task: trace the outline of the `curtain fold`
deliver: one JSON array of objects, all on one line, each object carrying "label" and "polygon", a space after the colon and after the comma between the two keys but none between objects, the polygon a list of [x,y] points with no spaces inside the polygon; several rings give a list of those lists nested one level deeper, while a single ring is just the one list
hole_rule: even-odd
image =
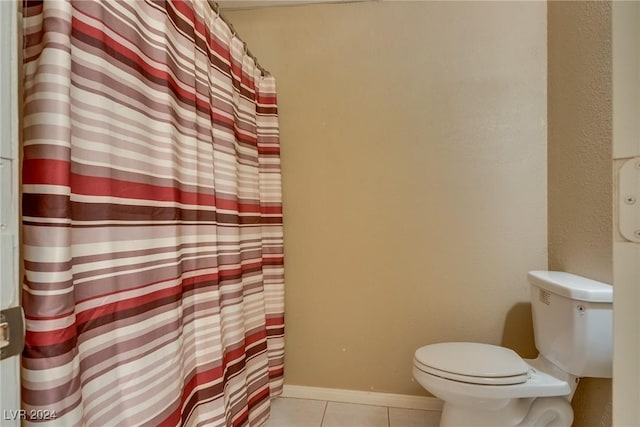
[{"label": "curtain fold", "polygon": [[263,75],[240,41],[205,1],[28,1],[24,3],[23,249],[25,273],[23,295],[27,331],[22,363],[22,397],[28,425],[88,426],[261,425],[269,415],[269,400],[282,390],[284,347],[284,288],[282,207],[278,118],[274,77]]}]

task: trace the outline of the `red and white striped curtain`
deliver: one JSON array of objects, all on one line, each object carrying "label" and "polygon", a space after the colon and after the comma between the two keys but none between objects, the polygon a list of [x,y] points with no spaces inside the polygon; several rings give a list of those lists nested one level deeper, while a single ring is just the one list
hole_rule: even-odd
[{"label": "red and white striped curtain", "polygon": [[269,398],[279,394],[282,388],[284,315],[283,247],[278,120],[274,78],[262,74],[242,43],[206,1],[27,1],[24,5],[24,68],[23,247],[25,274],[23,300],[27,321],[27,344],[23,356],[22,397],[28,425],[85,426],[234,426],[263,424],[269,413]]}]

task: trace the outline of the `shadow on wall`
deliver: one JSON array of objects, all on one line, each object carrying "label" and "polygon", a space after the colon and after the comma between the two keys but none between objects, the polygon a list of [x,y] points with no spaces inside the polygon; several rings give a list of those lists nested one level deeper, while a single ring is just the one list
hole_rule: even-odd
[{"label": "shadow on wall", "polygon": [[535,346],[533,328],[531,304],[522,302],[514,305],[509,311],[506,316],[502,339],[502,346],[513,349],[517,353],[523,358],[530,359],[537,357],[538,352]]}]

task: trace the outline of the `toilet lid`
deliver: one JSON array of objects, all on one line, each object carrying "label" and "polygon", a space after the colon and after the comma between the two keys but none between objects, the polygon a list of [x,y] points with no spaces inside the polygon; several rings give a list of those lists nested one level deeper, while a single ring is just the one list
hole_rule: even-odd
[{"label": "toilet lid", "polygon": [[416,367],[421,370],[434,375],[453,380],[477,384],[498,385],[508,385],[526,382],[529,378],[529,365],[522,360],[515,352],[507,348],[487,344],[477,343],[455,342],[457,343],[441,343],[425,346],[418,349],[415,354]]}]

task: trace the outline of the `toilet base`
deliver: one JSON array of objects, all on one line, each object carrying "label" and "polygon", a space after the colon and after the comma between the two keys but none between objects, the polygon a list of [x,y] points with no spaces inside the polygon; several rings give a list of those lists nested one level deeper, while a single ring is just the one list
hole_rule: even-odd
[{"label": "toilet base", "polygon": [[542,397],[538,398],[526,398],[503,400],[500,405],[492,405],[492,409],[458,405],[448,402],[444,403],[441,420],[440,427],[570,427],[573,420],[573,412],[569,401],[563,397]]}]

